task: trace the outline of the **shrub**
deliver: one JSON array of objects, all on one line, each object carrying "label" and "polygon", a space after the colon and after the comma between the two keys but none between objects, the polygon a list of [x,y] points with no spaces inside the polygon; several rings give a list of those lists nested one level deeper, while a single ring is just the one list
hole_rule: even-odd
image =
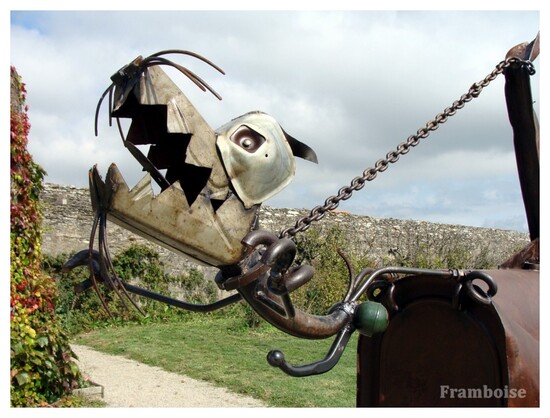
[{"label": "shrub", "polygon": [[489,244],[484,244],[475,248],[468,242],[463,240],[456,234],[448,234],[444,236],[423,236],[419,235],[412,235],[403,240],[404,244],[399,248],[390,249],[388,257],[384,260],[384,264],[411,267],[433,269],[445,269],[449,268],[464,269],[485,269],[492,268],[498,264],[498,258],[495,258],[491,251]]},{"label": "shrub", "polygon": [[335,225],[325,231],[318,229],[311,229],[296,238],[298,254],[296,260],[297,264],[309,264],[315,269],[315,275],[311,280],[291,295],[292,299],[296,305],[309,312],[316,314],[326,314],[333,304],[342,300],[348,288],[350,276],[345,262],[340,252],[346,256],[352,267],[355,275],[364,267],[375,267],[375,261],[367,256],[358,256],[351,254],[349,248],[347,248],[345,236],[341,229]]},{"label": "shrub", "polygon": [[30,127],[25,106],[25,89],[13,67],[11,71],[12,84],[11,127],[10,152],[11,157],[10,174],[10,207],[11,217],[10,242],[10,361],[11,406],[34,406],[54,402],[77,386],[81,380],[80,372],[74,360],[75,355],[70,348],[67,338],[57,320],[55,312],[57,297],[55,284],[50,277],[41,273],[40,266],[41,212],[39,204],[39,196],[45,171],[35,163],[27,150],[27,138]]}]

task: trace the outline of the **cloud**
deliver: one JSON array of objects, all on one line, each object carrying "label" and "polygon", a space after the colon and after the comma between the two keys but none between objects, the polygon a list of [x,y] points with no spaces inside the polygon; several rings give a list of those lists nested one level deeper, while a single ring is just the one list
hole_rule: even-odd
[{"label": "cloud", "polygon": [[[101,111],[99,139],[93,136],[93,118],[97,101],[116,70],[139,55],[147,55],[169,47],[196,51],[225,69],[225,77],[203,63],[187,57],[175,58],[205,79],[223,98],[222,102],[200,91],[179,73],[172,76],[214,129],[249,110],[262,110],[273,115],[289,133],[317,150],[320,165],[298,161],[297,175],[290,187],[266,203],[277,206],[312,207],[321,203],[397,146],[491,71],[510,47],[533,38],[538,30],[538,12],[370,12],[266,12],[262,11],[162,12],[40,12],[24,11],[11,13],[11,60],[27,85],[31,129],[29,149],[48,173],[47,181],[86,187],[88,170],[95,162],[106,171],[109,162],[116,162],[129,183],[135,183],[142,174],[141,168],[122,146],[115,128],[108,128],[106,108]],[[491,196],[487,184],[516,177],[511,131],[507,117],[501,76],[473,101],[373,182],[343,205],[363,214],[485,225],[495,216],[488,202],[469,201],[468,210],[456,211],[448,203],[451,189],[466,196]],[[502,211],[503,222],[522,212],[522,202],[508,204],[497,194],[489,200]],[[533,77],[534,98],[538,102],[538,76]]]}]

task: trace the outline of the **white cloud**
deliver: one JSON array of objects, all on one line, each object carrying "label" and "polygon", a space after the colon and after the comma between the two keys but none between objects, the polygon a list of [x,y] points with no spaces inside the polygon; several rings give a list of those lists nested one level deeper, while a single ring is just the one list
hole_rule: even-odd
[{"label": "white cloud", "polygon": [[[146,55],[167,48],[191,49],[211,59],[228,73],[223,77],[204,64],[185,57],[174,58],[196,72],[224,97],[221,102],[197,89],[180,74],[173,77],[214,129],[248,110],[262,110],[274,115],[288,132],[318,151],[320,166],[299,162],[296,181],[267,204],[312,208],[345,185],[463,94],[473,82],[481,80],[514,44],[531,40],[539,29],[537,12],[504,12],[152,12],[22,12],[12,15],[11,36],[11,60],[27,83],[31,125],[30,149],[49,174],[48,180],[86,186],[87,171],[95,161],[105,168],[115,160],[130,184],[141,176],[140,167],[122,146],[115,128],[107,128],[105,108],[101,114],[99,139],[93,136],[93,119],[96,103],[116,70],[140,54]],[[479,97],[438,130],[344,205],[360,213],[433,220],[459,217],[440,193],[441,184],[432,181],[445,178],[450,189],[461,189],[461,193],[481,196],[488,191],[477,186],[475,180],[516,177],[510,131],[503,95],[503,77],[499,78]],[[465,222],[480,226],[489,220],[491,207],[472,200]],[[507,209],[496,193],[491,200]],[[539,78],[533,78],[536,101]],[[426,186],[435,188],[425,200]],[[387,198],[387,211],[379,210]],[[449,215],[435,213],[442,207]],[[423,192],[411,192],[410,184]],[[458,187],[466,183],[471,190]]]}]

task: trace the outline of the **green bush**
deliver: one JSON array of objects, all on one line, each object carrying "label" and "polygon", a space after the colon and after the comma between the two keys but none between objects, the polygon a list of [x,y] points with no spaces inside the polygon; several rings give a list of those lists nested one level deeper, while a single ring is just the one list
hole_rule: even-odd
[{"label": "green bush", "polygon": [[494,268],[500,260],[493,258],[488,244],[479,248],[472,248],[459,237],[449,234],[441,237],[422,237],[417,235],[406,241],[406,244],[399,248],[390,250],[389,255],[384,261],[384,264],[399,266],[432,269],[445,269],[449,268],[464,269],[483,269]]},{"label": "green bush", "polygon": [[118,254],[113,261],[116,272],[119,277],[128,282],[138,280],[148,288],[152,288],[160,292],[168,290],[168,277],[164,272],[164,267],[160,260],[159,254],[149,247],[144,245],[133,244]]},{"label": "green bush", "polygon": [[39,196],[45,171],[35,163],[27,150],[27,139],[30,126],[27,115],[27,108],[23,106],[25,101],[25,89],[13,67],[11,71],[12,85],[11,130],[10,153],[11,157],[10,174],[10,209],[11,214],[10,245],[10,378],[11,407],[36,406],[54,402],[80,384],[81,376],[66,336],[59,323],[55,311],[57,299],[56,287],[51,277],[41,273],[40,265],[41,255],[40,245],[42,216],[39,203]]},{"label": "green bush", "polygon": [[294,303],[302,309],[315,314],[326,314],[333,304],[342,300],[349,286],[350,274],[343,257],[339,252],[347,258],[352,267],[354,276],[362,269],[366,267],[375,267],[375,261],[369,257],[353,255],[347,246],[345,236],[341,229],[335,225],[326,230],[311,229],[296,238],[298,254],[296,260],[297,264],[309,264],[315,269],[315,275],[310,281],[295,292],[291,296]]}]

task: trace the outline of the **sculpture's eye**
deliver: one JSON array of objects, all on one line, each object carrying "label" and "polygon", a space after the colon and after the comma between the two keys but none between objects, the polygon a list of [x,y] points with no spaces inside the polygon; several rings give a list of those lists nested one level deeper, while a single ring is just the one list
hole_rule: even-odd
[{"label": "sculpture's eye", "polygon": [[253,153],[267,140],[264,137],[247,126],[246,125],[242,125],[231,135],[230,140],[234,143],[242,148],[248,152]]}]

